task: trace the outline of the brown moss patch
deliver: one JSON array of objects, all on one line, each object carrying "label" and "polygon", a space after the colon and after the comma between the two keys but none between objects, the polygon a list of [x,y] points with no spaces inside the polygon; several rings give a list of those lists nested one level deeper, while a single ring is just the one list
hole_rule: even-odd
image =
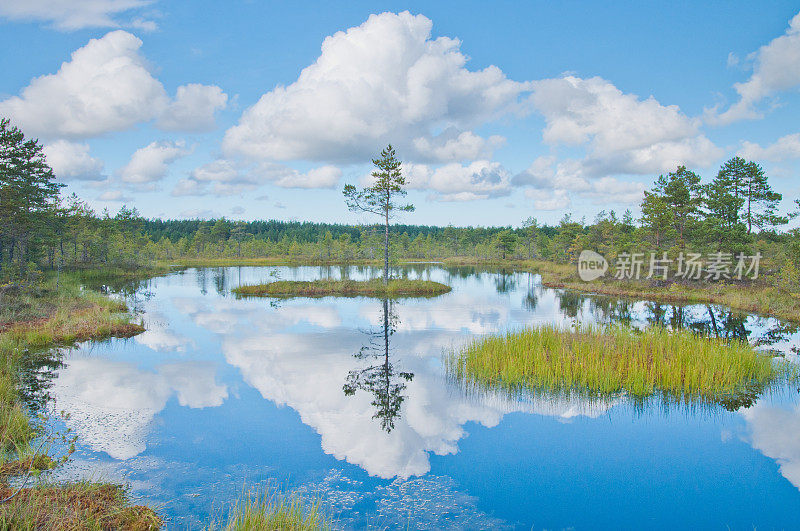
[{"label": "brown moss patch", "polygon": [[[124,489],[118,485],[85,483],[74,483],[64,485],[42,486],[22,489],[12,500],[0,506],[0,527],[4,529],[23,529],[72,530],[86,529],[123,530],[141,531],[159,529],[162,522],[153,510],[147,507],[136,505],[130,505]],[[14,493],[15,489],[9,486],[1,486],[0,497],[5,498]]]},{"label": "brown moss patch", "polygon": [[[25,459],[6,462],[0,465],[0,481],[9,476],[19,476],[24,474],[31,470],[47,470],[55,467],[55,463],[48,455],[42,454],[37,454],[35,458],[29,457]],[[31,462],[33,459],[33,467]]]}]

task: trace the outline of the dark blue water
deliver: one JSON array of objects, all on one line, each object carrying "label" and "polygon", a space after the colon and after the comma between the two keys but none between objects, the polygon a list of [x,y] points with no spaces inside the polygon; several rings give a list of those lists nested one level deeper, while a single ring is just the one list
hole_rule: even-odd
[{"label": "dark blue water", "polygon": [[[797,389],[778,390],[731,405],[697,407],[656,402],[636,405],[621,395],[591,402],[579,398],[468,393],[446,376],[441,355],[478,335],[539,323],[568,324],[575,321],[623,321],[638,327],[657,321],[708,330],[714,325],[718,334],[746,338],[794,358],[799,338],[795,328],[706,306],[679,308],[588,297],[542,288],[534,275],[477,272],[420,265],[403,273],[446,282],[454,291],[441,297],[387,302],[365,298],[236,299],[229,290],[239,284],[272,279],[305,279],[342,275],[342,270],[318,267],[193,269],[148,281],[129,301],[141,312],[148,331],[132,339],[90,343],[68,353],[49,390],[57,409],[70,415],[56,426],[78,435],[78,451],[59,475],[128,482],[136,499],[158,506],[172,528],[198,527],[217,516],[246,489],[263,486],[321,500],[338,527],[435,529],[530,528],[800,528],[800,402]],[[378,273],[353,267],[344,273],[356,278]]]}]

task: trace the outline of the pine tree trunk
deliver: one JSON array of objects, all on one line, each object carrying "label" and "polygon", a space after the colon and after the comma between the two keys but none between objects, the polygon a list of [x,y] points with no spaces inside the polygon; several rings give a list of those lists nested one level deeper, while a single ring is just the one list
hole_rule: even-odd
[{"label": "pine tree trunk", "polygon": [[384,272],[383,279],[384,285],[388,285],[389,259],[389,223],[388,208],[385,214],[385,223],[384,246]]},{"label": "pine tree trunk", "polygon": [[752,177],[749,178],[748,185],[748,189],[747,210],[748,230],[748,234],[750,234],[752,230],[751,204],[752,200]]}]

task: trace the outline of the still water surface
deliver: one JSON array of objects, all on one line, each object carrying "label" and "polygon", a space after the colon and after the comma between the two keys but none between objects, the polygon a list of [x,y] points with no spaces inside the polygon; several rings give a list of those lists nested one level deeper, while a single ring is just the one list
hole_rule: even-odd
[{"label": "still water surface", "polygon": [[43,372],[47,396],[69,417],[54,423],[78,435],[78,450],[60,475],[128,482],[136,498],[159,507],[171,528],[194,528],[205,524],[248,487],[267,485],[323,499],[339,528],[481,529],[488,528],[799,528],[800,523],[800,394],[793,388],[757,395],[724,406],[694,407],[661,402],[633,403],[620,395],[590,402],[575,398],[467,392],[443,370],[442,353],[477,336],[532,324],[623,321],[639,328],[657,322],[751,340],[795,359],[800,337],[794,327],[703,305],[683,308],[586,296],[542,287],[536,275],[418,265],[395,273],[449,283],[454,291],[440,297],[389,302],[366,298],[237,299],[229,290],[240,284],[267,280],[379,275],[369,268],[261,267],[191,269],[147,281],[126,297],[146,322],[147,331],[133,339],[87,343],[65,354],[64,364]]}]

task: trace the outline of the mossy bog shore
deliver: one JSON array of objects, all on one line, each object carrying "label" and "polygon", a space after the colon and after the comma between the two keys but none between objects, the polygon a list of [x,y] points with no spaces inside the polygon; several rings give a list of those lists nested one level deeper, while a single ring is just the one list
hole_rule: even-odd
[{"label": "mossy bog shore", "polygon": [[121,486],[101,483],[79,482],[51,484],[43,483],[18,490],[10,481],[11,477],[27,474],[29,470],[50,468],[56,463],[39,450],[40,443],[34,441],[43,437],[40,427],[29,415],[19,393],[18,385],[22,365],[30,358],[55,347],[70,346],[80,341],[113,337],[130,337],[145,330],[141,325],[133,321],[124,303],[83,287],[75,274],[62,275],[57,286],[55,277],[36,285],[8,285],[4,287],[2,310],[0,314],[0,464],[0,498],[10,498],[0,508],[0,529],[154,529],[160,527],[160,519],[151,508],[131,505],[125,491]]}]

